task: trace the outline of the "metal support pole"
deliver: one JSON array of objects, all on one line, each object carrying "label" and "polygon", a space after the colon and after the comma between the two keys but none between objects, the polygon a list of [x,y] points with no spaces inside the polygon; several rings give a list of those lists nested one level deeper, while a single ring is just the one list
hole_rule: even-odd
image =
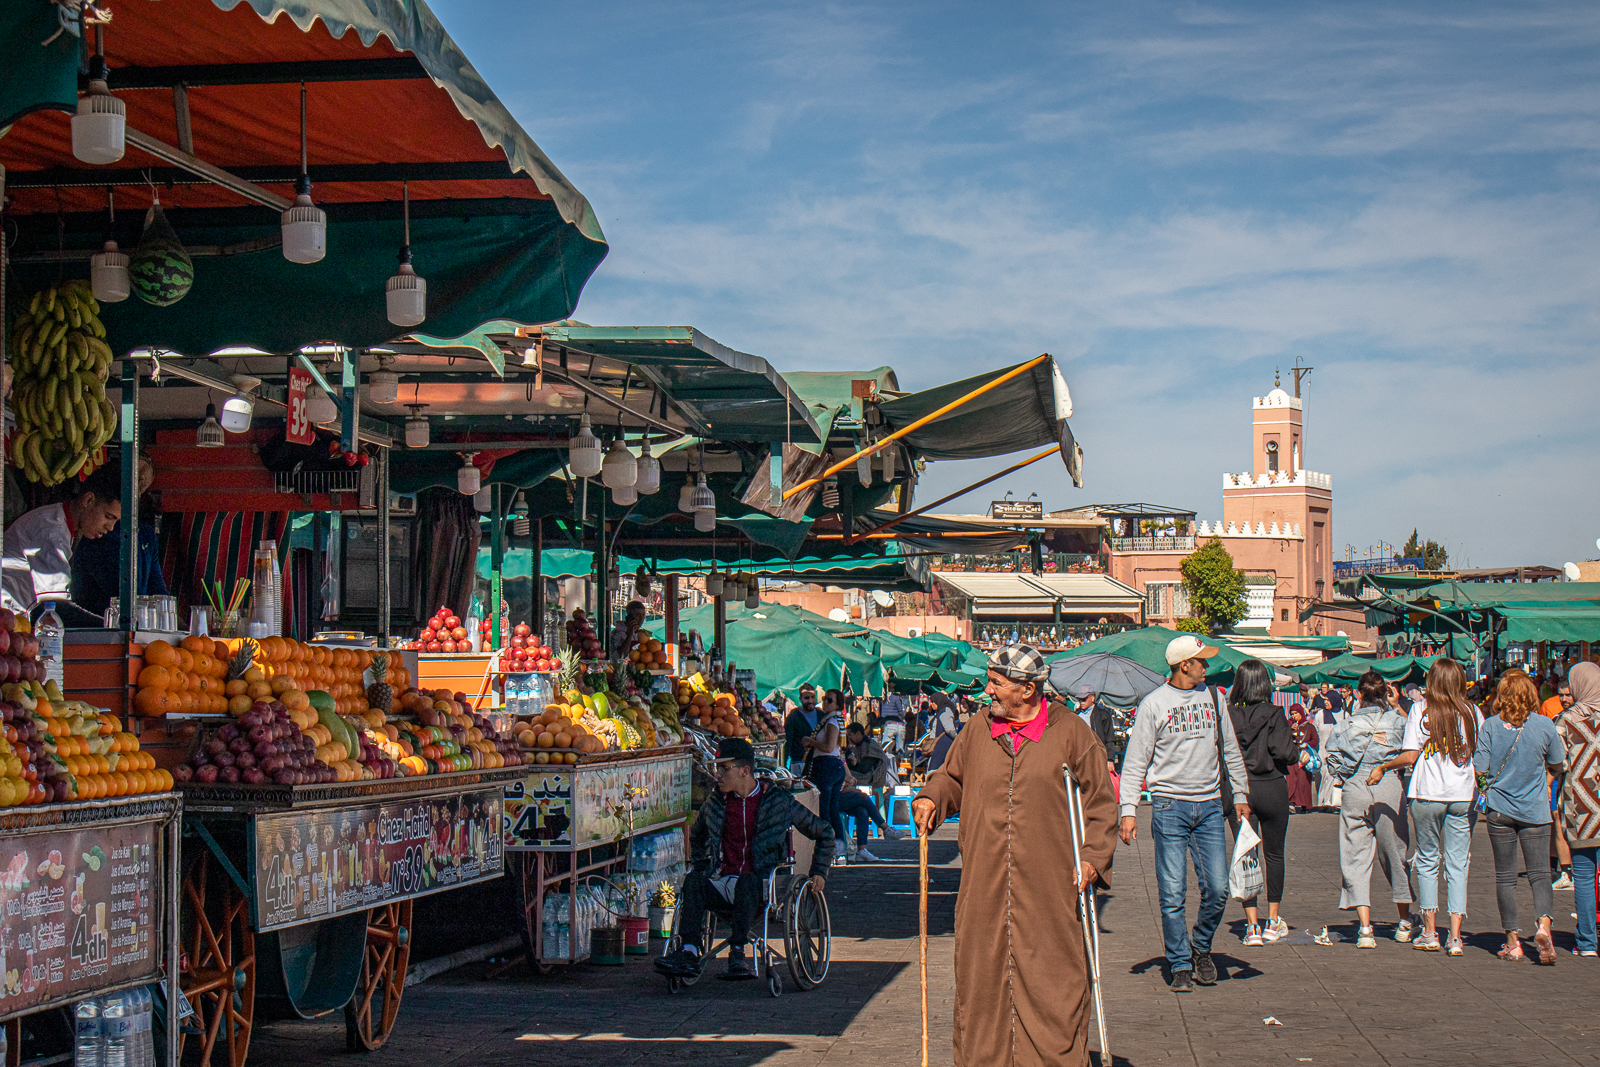
[{"label": "metal support pole", "polygon": [[714,622],[713,645],[720,651],[722,662],[726,663],[726,628],[727,624],[726,613],[727,602],[723,595],[719,594],[714,598]]},{"label": "metal support pole", "polygon": [[491,510],[490,514],[491,538],[490,610],[492,620],[491,631],[492,647],[496,649],[503,647],[504,637],[501,628],[502,618],[500,606],[502,600],[504,549],[504,525],[501,507],[502,487],[498,482],[491,486]]},{"label": "metal support pole", "polygon": [[359,363],[357,355],[353,349],[343,347],[339,348],[341,364],[341,447],[346,452],[352,452],[356,450],[360,416],[359,407],[356,400],[356,393],[359,380]]},{"label": "metal support pole", "polygon": [[532,622],[536,633],[545,644],[549,644],[545,632],[545,619],[546,609],[544,579],[542,570],[543,534],[543,515],[531,516],[533,538],[532,549]]},{"label": "metal support pole", "polygon": [[[9,364],[7,345],[9,331],[4,328],[8,321],[6,299],[9,259],[4,238],[5,204],[5,168],[0,164],[0,366]],[[0,542],[3,542],[5,524],[3,507],[7,474],[4,456],[0,456]],[[8,396],[0,392],[0,427],[3,427]]]},{"label": "metal support pole", "polygon": [[[594,605],[594,614],[597,620],[596,635],[602,646],[602,655],[609,656],[610,613],[609,566],[606,549],[606,509],[607,495],[602,488],[599,492],[598,514],[594,530],[595,543],[593,556],[596,579],[594,586],[596,597]],[[585,486],[589,484],[590,479],[585,479]]]},{"label": "metal support pole", "polygon": [[662,582],[664,610],[663,643],[675,648],[680,621],[678,605],[679,577],[676,573],[663,576]]},{"label": "metal support pole", "polygon": [[119,433],[122,483],[121,492],[120,600],[122,625],[129,641],[133,640],[137,629],[138,549],[138,464],[137,460],[139,368],[136,360],[124,357],[121,362],[121,407]]},{"label": "metal support pole", "polygon": [[164,983],[166,1050],[164,1067],[178,1067],[181,1026],[180,984],[181,898],[181,854],[182,822],[180,814],[175,814],[165,826],[163,877],[164,887]]},{"label": "metal support pole", "polygon": [[385,447],[378,450],[377,492],[378,516],[378,628],[381,646],[388,649],[391,628],[392,608],[392,585],[390,547],[391,524],[390,519],[390,461],[391,449]]}]

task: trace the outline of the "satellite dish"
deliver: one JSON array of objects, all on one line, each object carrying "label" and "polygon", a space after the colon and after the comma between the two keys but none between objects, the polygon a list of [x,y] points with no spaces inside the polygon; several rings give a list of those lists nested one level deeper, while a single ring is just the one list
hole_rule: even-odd
[{"label": "satellite dish", "polygon": [[871,597],[878,606],[886,608],[892,606],[895,602],[892,594],[882,590],[871,590]]},{"label": "satellite dish", "polygon": [[1342,630],[1336,631],[1336,636],[1343,638],[1348,636],[1346,632]]},{"label": "satellite dish", "polygon": [[828,617],[831,621],[838,622],[847,622],[850,616],[844,608],[834,608],[829,611]]},{"label": "satellite dish", "polygon": [[907,627],[907,636],[913,638],[921,636],[921,631],[919,627]]},{"label": "satellite dish", "polygon": [[1567,580],[1576,582],[1580,580],[1581,576],[1581,572],[1577,564],[1572,562],[1568,562],[1564,564],[1564,570]]}]

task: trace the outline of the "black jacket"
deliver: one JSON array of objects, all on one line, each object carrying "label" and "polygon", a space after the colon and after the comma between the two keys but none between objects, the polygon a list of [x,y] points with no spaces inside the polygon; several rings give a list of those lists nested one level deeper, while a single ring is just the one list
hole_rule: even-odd
[{"label": "black jacket", "polygon": [[1280,779],[1299,756],[1299,747],[1291,732],[1284,709],[1268,701],[1246,706],[1229,703],[1229,710],[1248,774],[1251,779]]},{"label": "black jacket", "polygon": [[[787,715],[784,723],[785,735],[785,761],[801,763],[807,755],[802,743],[804,738],[814,733],[814,728],[809,724],[798,707]],[[819,704],[814,709],[820,723],[821,711]]]},{"label": "black jacket", "polygon": [[[779,865],[788,861],[787,832],[791,826],[816,842],[810,872],[811,876],[826,875],[834,858],[835,838],[831,825],[813,814],[785,790],[766,781],[757,808],[753,864],[756,874],[763,878]],[[716,789],[702,806],[690,834],[691,865],[694,871],[710,876],[717,875],[722,855],[722,833],[726,810],[726,795]]]}]

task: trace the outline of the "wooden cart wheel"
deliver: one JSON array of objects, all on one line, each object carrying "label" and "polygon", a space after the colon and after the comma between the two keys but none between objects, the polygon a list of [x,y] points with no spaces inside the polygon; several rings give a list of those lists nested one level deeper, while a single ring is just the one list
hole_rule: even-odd
[{"label": "wooden cart wheel", "polygon": [[346,1008],[347,1044],[351,1051],[376,1051],[384,1045],[396,1022],[408,972],[413,901],[407,900],[374,908],[369,914],[366,945],[362,971],[353,996]]},{"label": "wooden cart wheel", "polygon": [[186,1062],[205,1067],[242,1067],[246,1059],[253,1023],[255,1000],[255,947],[248,899],[206,849],[199,849],[182,882],[182,948],[189,963],[180,984],[197,1017],[191,1021],[201,1032],[183,1036],[180,1048]]}]

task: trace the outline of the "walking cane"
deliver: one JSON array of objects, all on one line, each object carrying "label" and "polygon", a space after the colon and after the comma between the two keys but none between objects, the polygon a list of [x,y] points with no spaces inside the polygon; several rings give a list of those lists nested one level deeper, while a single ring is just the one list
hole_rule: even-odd
[{"label": "walking cane", "polygon": [[[1078,911],[1090,972],[1090,980],[1093,993],[1100,1046],[1102,1064],[1111,1063],[1104,1013],[1099,955],[1097,910],[1092,885],[1082,885],[1078,893]],[[1069,765],[1063,763],[1063,771],[1069,806],[1069,829],[1072,841],[1075,881],[1082,869],[1080,844],[1085,832],[1081,793]]]},{"label": "walking cane", "polygon": [[919,889],[919,960],[921,1007],[921,1067],[928,1067],[929,1025],[927,961],[928,935],[928,837],[918,827],[920,884]]}]

